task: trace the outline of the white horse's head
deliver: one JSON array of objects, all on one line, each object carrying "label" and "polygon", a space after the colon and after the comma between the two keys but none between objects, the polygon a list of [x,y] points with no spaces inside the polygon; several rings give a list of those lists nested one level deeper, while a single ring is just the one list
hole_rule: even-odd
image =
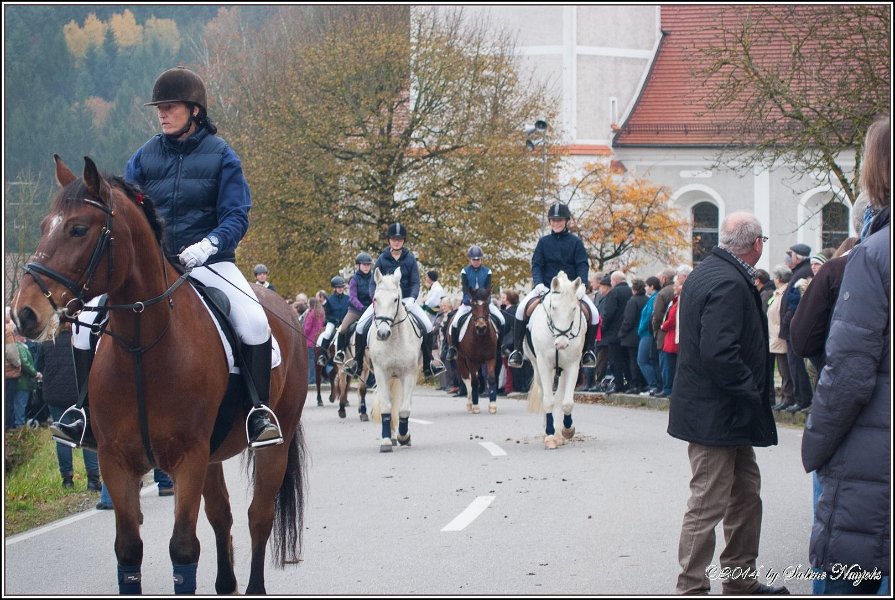
[{"label": "white horse's head", "polygon": [[400,284],[401,280],[401,271],[398,267],[392,275],[382,275],[378,267],[374,272],[374,280],[376,284],[376,289],[373,300],[376,334],[379,340],[387,340],[391,334],[392,326],[398,318],[401,307],[402,293]]},{"label": "white horse's head", "polygon": [[[564,271],[560,271],[551,281],[551,295],[546,307],[549,313],[549,318],[554,327],[562,329],[569,327],[573,329],[578,325],[579,295],[582,284],[580,277],[571,282]],[[558,350],[562,350],[569,346],[570,338],[566,335],[555,336],[554,347]]]}]

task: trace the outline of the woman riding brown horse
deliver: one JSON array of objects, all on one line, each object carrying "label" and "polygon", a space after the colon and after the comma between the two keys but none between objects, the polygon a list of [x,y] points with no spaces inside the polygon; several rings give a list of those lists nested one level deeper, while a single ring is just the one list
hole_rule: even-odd
[{"label": "woman riding brown horse", "polygon": [[[233,521],[221,462],[247,449],[243,386],[231,386],[226,355],[215,324],[196,292],[165,258],[161,246],[162,232],[151,201],[121,178],[104,179],[88,157],[80,180],[56,157],[56,177],[62,187],[41,227],[42,237],[13,303],[14,317],[23,333],[34,340],[52,338],[60,318],[73,320],[89,298],[107,293],[109,319],[95,357],[88,386],[101,468],[115,507],[119,590],[123,593],[140,593],[142,550],[139,527],[140,478],[154,465],[170,473],[175,481],[175,524],[169,547],[175,578],[175,593],[194,593],[200,547],[196,532],[200,500],[204,497],[206,515],[215,533],[218,558],[217,593],[237,592],[230,531]],[[252,544],[251,574],[246,593],[264,593],[265,550],[276,518],[273,547],[280,565],[297,560],[300,549],[305,478],[301,413],[307,391],[307,356],[304,338],[289,325],[295,318],[286,302],[276,294],[259,287],[254,291],[266,312],[279,347],[281,363],[271,371],[270,404],[279,420],[285,443],[254,450],[264,455],[254,463],[254,495],[248,512]],[[229,386],[237,402],[223,403]]]},{"label": "woman riding brown horse", "polygon": [[498,336],[496,326],[492,321],[489,306],[491,302],[491,289],[476,289],[472,292],[471,309],[466,333],[459,341],[456,360],[458,370],[468,390],[467,410],[475,414],[479,413],[479,377],[482,365],[486,365],[486,376],[489,398],[489,411],[492,415],[497,412],[496,401],[497,391],[496,387],[495,368],[497,358]]}]

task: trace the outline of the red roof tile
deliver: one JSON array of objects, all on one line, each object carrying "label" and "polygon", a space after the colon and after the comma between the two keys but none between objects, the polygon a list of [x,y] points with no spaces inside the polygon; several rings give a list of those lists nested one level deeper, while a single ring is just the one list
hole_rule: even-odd
[{"label": "red roof tile", "polygon": [[[732,124],[744,109],[742,104],[718,110],[708,110],[706,99],[707,91],[696,72],[708,64],[708,58],[700,51],[710,46],[718,46],[723,27],[729,30],[733,24],[741,22],[749,12],[749,6],[681,5],[662,6],[661,11],[661,24],[663,35],[653,64],[632,112],[615,134],[614,146],[715,146],[728,144],[734,141],[747,142]],[[775,35],[762,39],[759,35],[752,49],[754,60],[761,65],[780,65],[788,68],[791,49],[785,36]],[[776,11],[776,16],[786,15],[783,27],[805,27],[805,21],[792,18],[792,11],[818,9],[807,4],[803,7],[764,5],[760,11]],[[805,93],[811,95],[825,93],[816,77],[804,77]],[[770,113],[764,120],[783,123],[779,113]],[[801,50],[800,54],[810,56],[811,43]],[[722,78],[714,77],[707,85],[717,84]]]}]

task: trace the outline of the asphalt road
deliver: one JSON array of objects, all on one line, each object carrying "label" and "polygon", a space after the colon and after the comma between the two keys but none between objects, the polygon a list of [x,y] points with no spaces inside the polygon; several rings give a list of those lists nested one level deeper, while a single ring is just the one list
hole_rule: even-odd
[{"label": "asphalt road", "polygon": [[[542,417],[527,412],[524,399],[500,398],[498,414],[467,414],[464,401],[421,386],[415,394],[411,422],[412,446],[384,455],[378,451],[379,424],[359,422],[353,392],[347,420],[337,418],[335,404],[319,408],[310,396],[303,418],[309,452],[309,496],[306,514],[302,563],[280,570],[267,566],[267,593],[296,595],[419,594],[458,595],[673,594],[677,571],[677,542],[688,493],[689,471],[686,444],[667,436],[667,412],[577,403],[573,412],[577,433],[572,442],[552,452],[542,448]],[[6,594],[65,595],[117,594],[113,512],[90,511],[6,540],[3,587]],[[764,520],[759,565],[762,573],[806,567],[811,520],[811,482],[799,463],[801,429],[780,427],[778,447],[756,449],[763,479]],[[159,498],[152,488],[143,491],[144,538],[143,594],[172,594],[171,567],[167,549],[173,523],[172,498]],[[249,498],[239,459],[225,464],[233,507],[236,571],[242,592],[249,573],[249,542],[245,516]],[[199,534],[203,550],[198,570],[198,593],[213,594],[215,570],[213,535],[201,512]],[[793,593],[810,594],[810,581],[795,577],[784,582]],[[715,562],[724,542],[720,526]]]}]

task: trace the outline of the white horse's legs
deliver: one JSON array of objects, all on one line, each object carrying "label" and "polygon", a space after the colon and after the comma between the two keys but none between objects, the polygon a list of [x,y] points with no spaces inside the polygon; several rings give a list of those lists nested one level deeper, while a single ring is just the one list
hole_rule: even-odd
[{"label": "white horse's legs", "polygon": [[578,372],[578,365],[569,369],[568,375],[562,383],[562,401],[563,421],[562,434],[565,439],[572,439],[575,434],[575,428],[572,421],[572,411],[574,404],[574,387],[577,382]]}]

